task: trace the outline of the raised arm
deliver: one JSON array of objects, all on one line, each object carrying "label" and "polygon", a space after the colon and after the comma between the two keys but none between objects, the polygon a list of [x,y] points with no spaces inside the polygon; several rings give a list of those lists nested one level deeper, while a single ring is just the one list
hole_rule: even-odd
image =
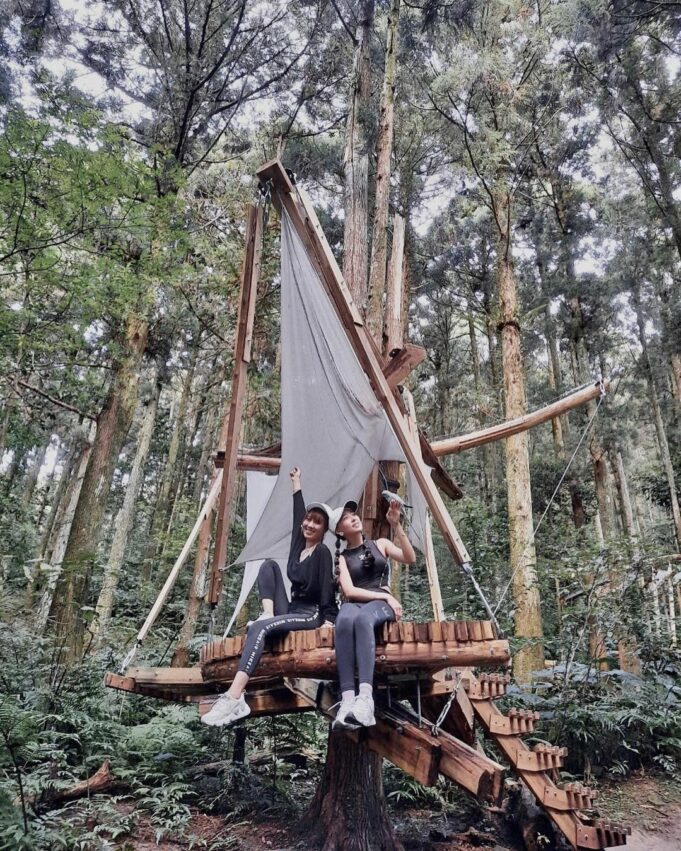
[{"label": "raised arm", "polygon": [[292,525],[290,555],[299,555],[305,544],[304,537],[302,532],[301,525],[305,516],[305,505],[302,493],[301,484],[301,469],[295,465],[289,474],[291,480],[293,497],[293,518]]},{"label": "raised arm", "polygon": [[393,500],[390,504],[386,517],[393,531],[393,541],[383,538],[376,541],[376,544],[385,557],[393,559],[403,564],[410,565],[416,561],[416,555],[413,547],[409,539],[400,522],[400,504],[397,500]]},{"label": "raised arm", "polygon": [[402,604],[392,595],[386,591],[377,591],[356,587],[351,579],[344,556],[340,556],[339,563],[339,581],[341,589],[346,600],[353,602],[368,602],[376,600],[384,601],[388,603],[395,613],[396,620],[400,619],[402,615]]}]

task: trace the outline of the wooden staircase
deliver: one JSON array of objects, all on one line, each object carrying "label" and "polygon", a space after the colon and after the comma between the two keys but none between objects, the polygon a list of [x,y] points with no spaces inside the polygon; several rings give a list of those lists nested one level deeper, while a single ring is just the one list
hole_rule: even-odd
[{"label": "wooden staircase", "polygon": [[514,771],[531,792],[574,849],[601,849],[625,845],[630,828],[598,818],[592,810],[597,792],[576,782],[559,786],[555,782],[567,752],[565,748],[538,743],[531,750],[520,736],[533,732],[535,721],[539,719],[538,713],[513,708],[505,715],[494,705],[493,700],[504,695],[509,680],[507,676],[483,674],[478,677],[467,670],[461,678],[477,721],[507,759]]}]

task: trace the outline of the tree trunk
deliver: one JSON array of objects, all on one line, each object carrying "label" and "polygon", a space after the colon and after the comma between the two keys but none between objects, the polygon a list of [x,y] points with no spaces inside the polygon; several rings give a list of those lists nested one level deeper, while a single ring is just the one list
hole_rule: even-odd
[{"label": "tree trunk", "polygon": [[63,476],[68,476],[63,495],[55,515],[54,522],[44,546],[41,567],[47,574],[47,583],[42,595],[36,616],[35,625],[37,633],[42,634],[46,627],[71,530],[72,524],[96,434],[96,425],[91,421],[81,426],[82,430],[74,445],[73,474],[65,468]]},{"label": "tree trunk", "polygon": [[645,321],[638,291],[633,291],[633,299],[636,311],[640,343],[642,348],[642,361],[647,383],[652,412],[655,426],[661,463],[665,473],[669,489],[671,509],[677,545],[681,552],[681,511],[679,505],[674,471],[671,459],[665,426],[659,402],[655,380],[649,356],[647,342],[645,334]]},{"label": "tree trunk", "polygon": [[400,0],[392,0],[388,18],[383,85],[380,108],[379,129],[377,144],[377,167],[374,212],[372,234],[367,313],[368,327],[377,343],[382,347],[382,303],[386,285],[387,247],[387,234],[389,211],[391,164],[393,144],[394,106],[397,65],[397,41],[400,6]]},{"label": "tree trunk", "polygon": [[[514,675],[521,682],[528,682],[533,671],[544,669],[543,633],[533,530],[532,503],[527,432],[522,432],[506,440],[506,470],[510,550],[510,563],[515,611],[515,637],[526,642],[514,656]],[[500,227],[498,245],[499,252],[498,285],[500,306],[499,329],[501,343],[506,419],[512,419],[526,413],[526,406],[516,282],[511,253],[510,212],[510,198],[506,189],[496,195],[496,217]]]},{"label": "tree trunk", "polygon": [[401,843],[395,838],[385,805],[382,778],[382,757],[368,750],[360,743],[354,742],[342,732],[332,732],[329,736],[326,762],[321,780],[313,800],[302,821],[302,826],[306,831],[306,840],[312,848],[312,842],[323,851],[404,851]]},{"label": "tree trunk", "polygon": [[114,522],[114,534],[100,592],[96,606],[96,617],[91,627],[93,644],[99,645],[106,636],[108,626],[123,564],[129,535],[133,526],[137,500],[144,475],[144,469],[150,446],[156,418],[160,386],[153,374],[153,387],[150,398],[146,403],[139,432],[137,447],[123,503]]},{"label": "tree trunk", "polygon": [[97,419],[97,431],[75,513],[60,575],[50,611],[50,618],[59,649],[59,661],[73,661],[83,656],[84,626],[81,609],[86,600],[90,577],[99,541],[106,503],[117,459],[134,415],[139,377],[139,365],[146,346],[148,328],[145,320],[135,315],[127,320],[125,353],[115,368],[113,382],[102,410]]},{"label": "tree trunk", "polygon": [[[468,324],[472,366],[476,401],[475,408],[475,418],[479,430],[484,429],[487,423],[487,417],[482,396],[482,381],[478,341],[474,318],[473,298],[469,298],[468,307]],[[494,479],[495,468],[492,448],[491,444],[484,444],[482,448],[482,494],[485,501],[489,504],[493,501],[496,488],[496,483]]]},{"label": "tree trunk", "polygon": [[[394,836],[383,792],[382,759],[361,745],[354,743],[342,734],[330,734],[324,771],[313,801],[304,818],[313,836],[325,851],[372,851],[378,849],[401,851],[402,847]],[[353,73],[354,90],[346,128],[345,159],[344,163],[346,180],[343,273],[353,298],[361,310],[367,306],[367,248],[368,144],[366,131],[361,122],[368,103],[370,76],[369,42],[373,24],[374,0],[362,0],[357,28],[357,43]]]},{"label": "tree trunk", "polygon": [[367,303],[368,245],[368,192],[369,142],[365,122],[369,99],[370,85],[370,38],[373,27],[374,13],[374,0],[361,0],[356,31],[356,44],[352,75],[352,89],[346,128],[344,159],[344,172],[345,182],[344,205],[345,219],[344,230],[343,275],[346,281],[353,282],[353,296],[361,312],[365,311]]},{"label": "tree trunk", "polygon": [[47,452],[48,445],[43,445],[35,448],[35,454],[26,473],[21,490],[20,502],[26,509],[30,508],[40,471],[44,463]]}]

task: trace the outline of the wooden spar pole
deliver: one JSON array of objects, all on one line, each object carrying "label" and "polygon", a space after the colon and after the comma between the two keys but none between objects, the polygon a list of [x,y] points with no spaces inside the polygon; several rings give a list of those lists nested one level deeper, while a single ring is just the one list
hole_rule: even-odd
[{"label": "wooden spar pole", "polygon": [[[445,620],[445,615],[433,545],[430,519],[428,515],[424,531],[426,536],[423,553],[426,564],[430,595],[435,619],[439,621]],[[416,415],[413,397],[410,391],[405,388],[403,392],[403,398],[407,412],[407,419],[410,433],[416,452],[421,456],[420,442],[416,420]]]},{"label": "wooden spar pole", "polygon": [[[436,457],[446,456],[477,447],[490,442],[494,442],[544,423],[554,418],[559,414],[575,408],[600,395],[602,385],[607,391],[610,381],[605,380],[576,391],[549,405],[516,419],[504,422],[480,431],[432,442],[430,447]],[[275,471],[280,467],[280,458],[272,456],[259,456],[244,453],[237,456],[237,469]],[[396,367],[391,366],[396,358],[384,368],[383,372],[391,386],[394,372],[401,364]],[[409,356],[409,349],[405,347],[404,359]]]},{"label": "wooden spar pole", "polygon": [[448,513],[443,500],[436,488],[427,469],[412,444],[406,420],[385,377],[372,340],[347,287],[312,207],[303,190],[292,185],[281,163],[276,160],[261,167],[257,173],[262,181],[272,180],[274,201],[285,208],[298,235],[305,246],[311,261],[317,270],[357,356],[379,401],[382,405],[413,473],[424,494],[433,517],[441,530],[446,543],[456,562],[470,571],[470,557]]},{"label": "wooden spar pole", "polygon": [[468,434],[431,442],[431,448],[437,457],[456,453],[492,442],[504,439],[546,422],[601,395],[608,387],[609,381],[600,381],[580,389],[551,404],[529,414]]},{"label": "wooden spar pole", "polygon": [[210,518],[216,501],[220,492],[223,475],[223,471],[218,471],[209,493],[192,530],[189,535],[182,550],[168,576],[164,585],[137,636],[137,644],[141,643],[149,632],[172,589],[179,573],[186,560],[206,518]]},{"label": "wooden spar pole", "polygon": [[238,443],[240,436],[244,400],[247,386],[247,371],[250,360],[256,297],[261,264],[264,220],[264,206],[249,205],[247,211],[247,221],[245,243],[245,252],[241,280],[241,296],[238,315],[230,407],[225,421],[218,450],[224,453],[222,484],[217,511],[217,526],[210,584],[207,600],[213,608],[217,605],[222,587],[222,570],[225,566],[229,531],[230,510],[236,481]]}]

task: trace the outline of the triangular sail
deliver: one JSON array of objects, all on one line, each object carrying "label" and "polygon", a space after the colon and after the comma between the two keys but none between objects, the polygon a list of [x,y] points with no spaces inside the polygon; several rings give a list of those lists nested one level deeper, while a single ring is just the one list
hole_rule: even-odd
[{"label": "triangular sail", "polygon": [[[242,562],[271,557],[283,561],[287,558],[291,531],[291,500],[288,470],[296,464],[302,468],[304,497],[309,501],[325,501],[333,506],[360,495],[373,466],[379,460],[404,460],[404,456],[385,414],[360,365],[332,304],[286,212],[282,210],[281,283],[281,342],[282,470],[261,519],[237,561]],[[418,488],[412,488],[409,497],[413,502],[418,496],[413,536],[416,546],[424,540],[425,503]]]}]

